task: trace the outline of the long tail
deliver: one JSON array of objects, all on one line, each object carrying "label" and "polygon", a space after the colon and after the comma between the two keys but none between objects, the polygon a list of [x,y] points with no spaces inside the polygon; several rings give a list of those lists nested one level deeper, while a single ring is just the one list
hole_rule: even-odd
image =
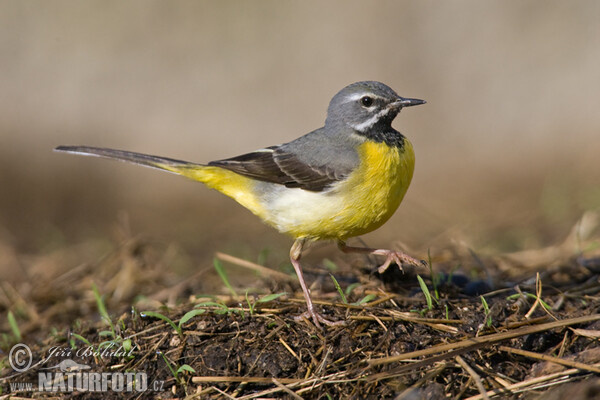
[{"label": "long tail", "polygon": [[57,146],[54,150],[58,152],[64,152],[74,154],[99,157],[137,164],[139,165],[158,169],[192,178],[189,173],[195,170],[201,169],[204,165],[158,156],[150,155],[127,151],[111,149],[86,146]]},{"label": "long tail", "polygon": [[215,189],[227,196],[232,198],[255,214],[264,219],[266,215],[261,201],[254,192],[254,180],[245,176],[239,175],[232,171],[215,166],[198,164],[169,158],[113,149],[84,146],[57,146],[54,151],[63,152],[88,156],[93,156],[117,160],[132,163],[165,171],[180,175],[193,180],[201,182],[210,188]]}]

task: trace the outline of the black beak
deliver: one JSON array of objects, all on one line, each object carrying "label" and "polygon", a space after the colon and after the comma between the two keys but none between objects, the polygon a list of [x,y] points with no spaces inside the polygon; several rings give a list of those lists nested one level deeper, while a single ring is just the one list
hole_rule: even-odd
[{"label": "black beak", "polygon": [[395,106],[399,108],[407,107],[424,104],[427,102],[424,100],[412,98],[404,98],[400,97],[396,102],[392,103]]}]

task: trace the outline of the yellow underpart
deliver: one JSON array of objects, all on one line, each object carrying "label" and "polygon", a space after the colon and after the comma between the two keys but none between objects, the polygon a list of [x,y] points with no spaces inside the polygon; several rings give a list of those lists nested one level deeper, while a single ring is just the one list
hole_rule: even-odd
[{"label": "yellow underpart", "polygon": [[380,227],[392,216],[405,196],[413,176],[415,160],[414,151],[411,143],[405,138],[403,148],[391,147],[384,143],[366,142],[360,146],[359,151],[361,158],[361,167],[348,178],[347,186],[353,195],[346,197],[345,217],[348,224],[351,228],[341,238],[343,239],[368,233]]},{"label": "yellow underpart", "polygon": [[367,141],[359,146],[358,150],[361,162],[360,166],[345,180],[335,185],[329,193],[322,193],[322,202],[318,202],[313,209],[314,217],[292,227],[288,232],[295,237],[305,237],[313,239],[345,239],[370,232],[380,227],[392,216],[401,202],[410,184],[413,174],[415,161],[413,147],[409,141],[405,139],[403,148],[391,147],[383,143]]},{"label": "yellow underpart", "polygon": [[378,228],[391,217],[404,197],[413,176],[415,158],[412,144],[406,138],[402,148],[388,146],[384,143],[366,141],[357,147],[361,162],[359,167],[344,180],[334,184],[331,188],[321,192],[313,192],[297,188],[288,188],[282,185],[255,180],[218,167],[197,165],[175,166],[160,164],[159,167],[201,182],[232,198],[273,227],[296,238],[321,239],[345,239],[367,233]]},{"label": "yellow underpart", "polygon": [[226,169],[214,166],[194,165],[178,167],[163,164],[159,164],[160,167],[172,172],[176,173],[196,181],[202,182],[208,187],[216,190],[233,199],[262,219],[266,217],[263,205],[258,197],[254,193],[255,180],[238,174]]}]

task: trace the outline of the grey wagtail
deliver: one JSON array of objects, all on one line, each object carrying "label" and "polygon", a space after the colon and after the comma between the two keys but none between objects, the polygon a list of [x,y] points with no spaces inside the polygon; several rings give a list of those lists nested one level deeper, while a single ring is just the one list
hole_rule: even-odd
[{"label": "grey wagtail", "polygon": [[336,240],[342,252],[356,252],[385,256],[385,262],[378,268],[381,274],[393,261],[401,268],[402,262],[419,266],[423,263],[403,253],[391,250],[351,247],[344,242],[349,238],[370,232],[378,228],[390,218],[404,197],[413,176],[415,158],[412,145],[408,139],[390,125],[402,108],[426,103],[422,100],[401,97],[385,84],[373,81],[364,81],[351,84],[337,93],[330,102],[324,126],[288,143],[268,147],[232,158],[210,162],[206,165],[126,151],[82,146],[58,146],[57,151],[115,159],[171,172],[201,182],[233,199],[273,227],[295,239],[290,251],[290,258],[300,282],[310,315],[316,326],[320,327],[320,322],[334,324],[316,313],[299,262],[303,248],[309,242],[319,240]]}]

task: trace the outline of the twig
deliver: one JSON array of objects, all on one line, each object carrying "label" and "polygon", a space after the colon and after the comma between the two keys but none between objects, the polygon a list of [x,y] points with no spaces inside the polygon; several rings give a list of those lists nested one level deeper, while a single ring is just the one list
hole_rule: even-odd
[{"label": "twig", "polygon": [[434,378],[440,374],[448,365],[448,363],[441,363],[427,373],[422,377],[415,383],[396,397],[395,400],[401,400],[412,399],[414,395],[414,390],[420,387],[429,382],[432,382]]},{"label": "twig", "polygon": [[535,326],[528,326],[510,331],[465,339],[459,342],[451,343],[430,347],[430,348],[388,357],[373,359],[366,361],[372,366],[383,365],[417,357],[429,355],[451,350],[484,344],[489,344],[530,334],[541,332],[547,330],[578,324],[592,322],[600,319],[600,314],[580,317],[547,323]]},{"label": "twig", "polygon": [[[272,378],[268,377],[260,377],[226,376],[196,376],[191,378],[193,383],[218,382],[238,382],[261,383],[272,383]],[[304,379],[284,378],[279,378],[279,382],[287,384],[296,383],[301,383],[305,381]]]},{"label": "twig", "polygon": [[280,337],[279,336],[279,341],[299,362],[302,363],[302,361],[301,359],[286,342]]},{"label": "twig", "polygon": [[[485,392],[489,396],[504,395],[517,392],[515,391],[524,391],[527,387],[531,387],[538,384],[570,376],[579,372],[579,369],[574,368],[543,376],[534,378],[516,383],[505,388],[496,389]],[[482,394],[478,394],[480,395],[472,396],[464,400],[483,400]],[[600,367],[600,363],[592,365],[595,367]]]},{"label": "twig", "polygon": [[384,303],[397,297],[397,295],[393,294],[389,294],[385,296],[371,302],[364,304],[365,307],[371,307]]},{"label": "twig", "polygon": [[303,400],[304,399],[289,388],[281,383],[280,381],[274,378],[272,378],[273,383],[282,390],[291,396],[295,399],[299,400]]},{"label": "twig", "polygon": [[216,252],[215,256],[223,261],[229,262],[236,265],[273,277],[277,279],[285,281],[292,282],[296,281],[296,278],[287,274],[271,269],[249,261],[220,252]]},{"label": "twig", "polygon": [[498,349],[505,352],[519,355],[535,359],[558,364],[569,367],[575,368],[592,372],[596,373],[600,373],[600,368],[590,365],[572,360],[568,360],[543,354],[533,352],[509,347],[505,346],[499,346]]},{"label": "twig", "polygon": [[466,363],[462,357],[456,355],[455,359],[458,363],[471,377],[475,383],[481,395],[483,400],[489,400],[489,396],[488,396],[484,387],[480,376]]},{"label": "twig", "polygon": [[227,398],[233,400],[235,400],[235,398],[225,392],[221,390],[216,387],[212,387],[213,389],[214,390],[218,392]]}]

